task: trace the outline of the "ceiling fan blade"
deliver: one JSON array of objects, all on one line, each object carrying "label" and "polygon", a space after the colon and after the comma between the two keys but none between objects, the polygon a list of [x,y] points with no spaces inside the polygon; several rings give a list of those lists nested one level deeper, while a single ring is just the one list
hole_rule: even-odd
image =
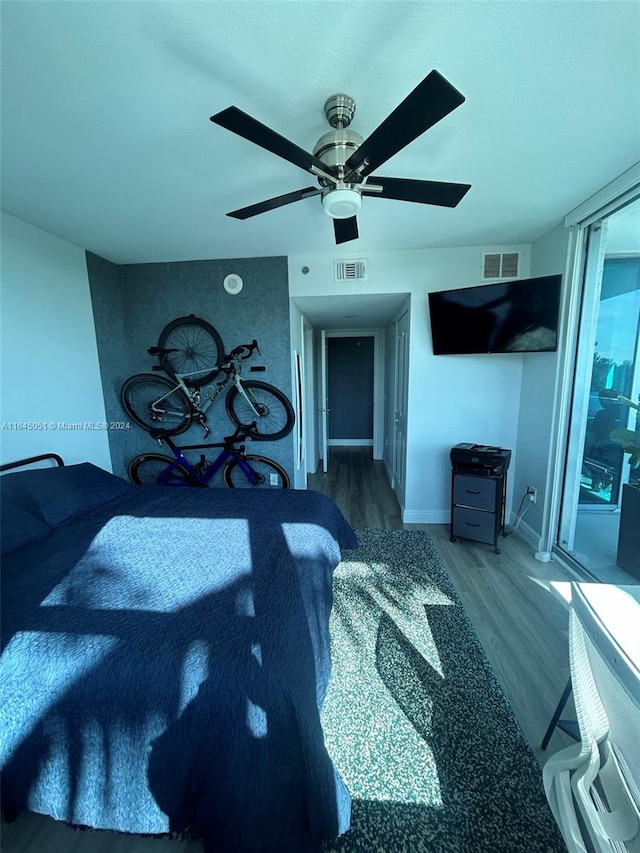
[{"label": "ceiling fan blade", "polygon": [[292,192],[276,197],[227,213],[226,215],[238,219],[243,220],[268,211],[321,193],[322,189],[318,187],[308,187],[303,189]]},{"label": "ceiling fan blade", "polygon": [[[372,176],[372,183],[383,187],[381,192],[372,192],[371,197],[377,196],[384,198],[455,208],[472,186],[465,184],[396,178],[377,176]],[[362,188],[363,192],[367,193],[367,184],[363,184]]]},{"label": "ceiling fan blade", "polygon": [[333,219],[334,227],[335,239],[336,245],[357,239],[359,235],[358,232],[357,220],[355,216],[344,219]]},{"label": "ceiling fan blade", "polygon": [[311,171],[312,165],[324,173],[335,174],[333,169],[314,156],[234,106],[232,106],[210,117],[211,121],[307,171]]},{"label": "ceiling fan blade", "polygon": [[371,173],[395,154],[463,103],[466,98],[456,89],[437,71],[433,70],[378,127],[346,161],[346,173],[356,171],[366,160],[367,162],[359,173],[364,177]]}]

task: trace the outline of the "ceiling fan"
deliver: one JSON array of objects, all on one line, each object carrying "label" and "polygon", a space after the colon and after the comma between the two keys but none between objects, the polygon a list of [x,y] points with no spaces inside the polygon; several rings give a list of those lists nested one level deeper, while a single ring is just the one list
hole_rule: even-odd
[{"label": "ceiling fan", "polygon": [[324,212],[333,219],[336,244],[358,239],[357,215],[364,195],[454,208],[471,187],[463,184],[389,177],[370,174],[395,154],[463,103],[466,98],[434,69],[378,127],[367,139],[348,129],[355,112],[355,101],[343,93],[329,97],[324,106],[326,118],[333,129],[319,139],[311,154],[234,106],[229,107],[211,117],[211,121],[305,170],[317,178],[320,187],[311,186],[257,203],[228,213],[230,217],[242,220],[312,196],[320,195]]}]

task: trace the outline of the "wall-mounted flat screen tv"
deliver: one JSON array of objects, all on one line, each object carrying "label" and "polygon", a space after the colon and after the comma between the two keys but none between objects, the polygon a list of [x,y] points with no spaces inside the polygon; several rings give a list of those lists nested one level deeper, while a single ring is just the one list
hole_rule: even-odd
[{"label": "wall-mounted flat screen tv", "polygon": [[503,282],[451,290],[428,293],[434,355],[461,354],[556,351],[561,287],[561,274],[522,280]]}]

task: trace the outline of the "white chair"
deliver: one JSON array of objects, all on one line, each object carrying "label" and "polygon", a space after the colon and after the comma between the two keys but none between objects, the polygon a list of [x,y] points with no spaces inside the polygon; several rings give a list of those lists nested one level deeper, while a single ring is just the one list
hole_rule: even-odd
[{"label": "white chair", "polygon": [[640,853],[640,587],[620,587],[604,584],[573,584],[569,632],[571,678],[581,740],[579,744],[560,751],[549,759],[543,769],[543,781],[548,801],[570,853]]}]

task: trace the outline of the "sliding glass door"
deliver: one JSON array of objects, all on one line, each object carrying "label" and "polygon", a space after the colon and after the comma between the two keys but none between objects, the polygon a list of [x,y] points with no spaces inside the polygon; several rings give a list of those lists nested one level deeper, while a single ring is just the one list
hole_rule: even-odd
[{"label": "sliding glass door", "polygon": [[590,225],[587,234],[582,299],[575,367],[562,508],[558,540],[560,549],[603,581],[624,581],[617,564],[617,552],[622,484],[638,479],[640,472],[630,466],[617,430],[637,428],[637,406],[640,391],[640,200]]},{"label": "sliding glass door", "polygon": [[583,447],[579,502],[580,508],[615,509],[619,507],[622,482],[632,474],[624,465],[623,445],[611,438],[614,429],[627,428],[632,409],[619,398],[632,399],[635,388],[634,376],[637,363],[638,325],[640,314],[640,258],[606,258],[604,262],[596,328],[586,425],[585,443]]}]

